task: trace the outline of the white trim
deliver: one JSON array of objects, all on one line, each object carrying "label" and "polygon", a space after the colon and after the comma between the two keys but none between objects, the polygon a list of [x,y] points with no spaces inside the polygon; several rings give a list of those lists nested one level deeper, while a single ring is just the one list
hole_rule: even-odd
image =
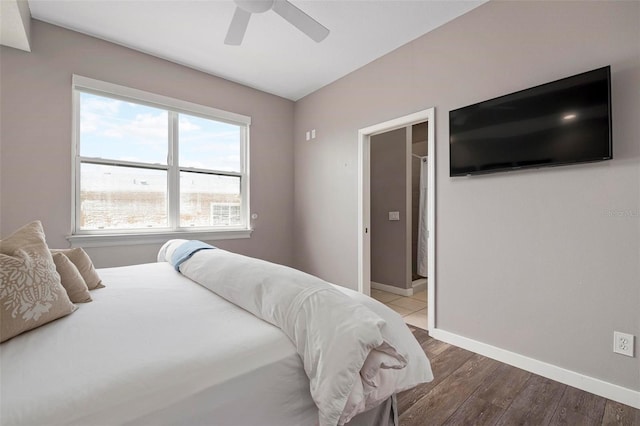
[{"label": "white trim", "polygon": [[419,278],[419,279],[412,281],[412,286],[413,294],[423,291],[427,291],[427,279],[425,278]]},{"label": "white trim", "polygon": [[371,280],[371,288],[407,297],[413,295],[413,288],[405,289],[385,284],[375,282]]},{"label": "white trim", "polygon": [[428,234],[427,249],[428,254],[427,265],[427,303],[428,307],[427,312],[428,331],[437,327],[435,316],[436,312],[435,286],[436,288],[436,265],[435,261],[436,255],[436,167],[435,118],[435,108],[432,108],[427,111],[427,138],[428,148],[427,163],[428,171],[427,194],[427,230]]},{"label": "white trim", "polygon": [[640,392],[594,378],[541,361],[462,336],[440,329],[435,328],[429,330],[430,336],[436,339],[513,366],[585,391],[635,408],[640,410]]},{"label": "white trim", "polygon": [[250,123],[247,124],[241,128],[241,138],[245,141],[240,147],[241,162],[244,166],[243,175],[240,179],[242,200],[241,207],[242,228],[251,229],[250,188]]},{"label": "white trim", "polygon": [[427,279],[422,278],[412,282],[412,287],[407,289],[403,289],[398,287],[393,286],[372,281],[370,283],[370,288],[380,290],[387,292],[407,297],[412,296],[418,292],[426,290]]},{"label": "white trim", "polygon": [[359,134],[370,136],[394,130],[409,125],[427,121],[430,112],[434,109],[432,108],[417,112],[370,126],[359,130]]},{"label": "white trim", "polygon": [[151,105],[155,105],[178,112],[182,112],[206,115],[208,119],[211,116],[237,124],[247,125],[251,123],[251,117],[211,107],[201,105],[141,90],[115,84],[93,79],[74,74],[72,77],[72,83],[73,89],[95,92],[106,95],[111,97],[115,96],[138,101],[143,101]]},{"label": "white trim", "polygon": [[70,235],[64,237],[70,242],[72,247],[99,247],[152,244],[163,243],[171,239],[195,239],[208,241],[217,240],[250,238],[252,230],[240,229],[242,230],[224,230],[212,232],[202,231],[165,232],[153,233],[121,234],[104,234],[94,235],[90,234]]},{"label": "white trim", "polygon": [[72,166],[71,195],[72,204],[71,215],[71,233],[75,232],[77,219],[81,217],[81,206],[79,202],[80,174],[79,142],[80,128],[79,113],[78,109],[80,105],[80,93],[74,89],[72,84],[71,92],[72,98],[72,137],[71,162]]},{"label": "white trim", "polygon": [[180,175],[181,171],[179,165],[179,146],[173,141],[178,140],[179,126],[179,115],[174,112],[168,112],[169,116],[169,132],[171,136],[168,140],[168,152],[167,165],[168,171],[167,175],[168,179],[168,191],[167,198],[169,219],[169,227],[176,230],[179,226],[180,210]]},{"label": "white trim", "polygon": [[386,132],[410,125],[426,121],[428,122],[428,166],[429,170],[428,183],[428,218],[427,225],[429,234],[428,243],[428,250],[427,315],[427,326],[429,331],[436,326],[435,317],[436,306],[435,301],[436,274],[435,265],[436,252],[435,247],[436,230],[435,225],[435,190],[436,186],[435,163],[436,152],[435,143],[435,108],[428,109],[364,128],[358,130],[358,271],[358,291],[369,296],[371,283],[370,276],[370,136]]},{"label": "white trim", "polygon": [[358,135],[358,221],[358,291],[366,295],[370,295],[370,234],[369,230],[370,226],[370,216],[366,213],[370,212],[370,134],[366,134],[369,128],[359,130]]}]

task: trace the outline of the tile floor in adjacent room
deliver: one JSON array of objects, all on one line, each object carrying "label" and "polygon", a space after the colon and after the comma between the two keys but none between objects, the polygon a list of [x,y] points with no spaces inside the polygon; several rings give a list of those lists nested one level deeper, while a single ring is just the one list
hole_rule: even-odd
[{"label": "tile floor in adjacent room", "polygon": [[406,323],[425,330],[427,329],[427,295],[426,290],[418,292],[411,296],[403,296],[376,289],[371,289],[371,297],[383,303],[400,314],[404,319]]}]

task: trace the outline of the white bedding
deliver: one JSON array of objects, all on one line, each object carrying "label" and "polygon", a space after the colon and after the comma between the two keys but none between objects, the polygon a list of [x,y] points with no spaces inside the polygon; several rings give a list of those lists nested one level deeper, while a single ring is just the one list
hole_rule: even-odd
[{"label": "white bedding", "polygon": [[[314,425],[317,421],[317,410],[309,394],[308,382],[293,344],[280,330],[233,305],[179,274],[167,262],[119,268],[102,269],[98,271],[107,288],[91,292],[94,302],[80,305],[74,314],[9,340],[0,346],[0,425],[109,425],[133,423],[154,425],[171,424],[248,425]],[[179,408],[185,403],[190,410],[199,393],[209,395],[206,405],[220,417],[198,420],[198,413]]]},{"label": "white bedding", "polygon": [[[341,292],[334,286],[318,278],[294,269],[219,249],[199,250],[178,267],[181,273],[256,316],[277,326],[294,342],[310,381],[311,394],[320,412],[320,426],[342,425],[358,414],[376,406],[395,393],[432,379],[428,361],[404,324],[399,327],[387,325],[386,317],[394,318],[398,315],[387,309],[382,316]],[[159,260],[172,260],[177,252],[191,244],[182,240],[173,240],[164,245],[159,254]],[[413,355],[411,366],[407,365],[409,354]]]},{"label": "white bedding", "polygon": [[[312,426],[319,422],[318,410],[310,394],[308,379],[294,345],[280,329],[257,318],[176,272],[168,262],[98,270],[107,288],[91,292],[94,302],[80,305],[74,314],[9,340],[0,346],[0,425],[113,425],[118,424],[251,426],[255,425]],[[409,332],[399,316],[374,300],[346,289],[338,289],[383,317],[390,330],[402,330],[397,338],[403,340]],[[414,339],[409,342],[411,349],[406,355],[411,368],[403,370],[406,376],[403,383],[416,382],[432,377],[428,361],[419,357],[420,347]]]}]

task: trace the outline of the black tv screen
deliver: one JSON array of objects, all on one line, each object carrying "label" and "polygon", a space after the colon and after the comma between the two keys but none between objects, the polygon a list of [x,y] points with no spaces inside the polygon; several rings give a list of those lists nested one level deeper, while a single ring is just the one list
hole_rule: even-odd
[{"label": "black tv screen", "polygon": [[591,71],[454,110],[449,112],[450,136],[450,176],[463,176],[526,168],[563,165],[612,159],[610,83],[610,66]]}]

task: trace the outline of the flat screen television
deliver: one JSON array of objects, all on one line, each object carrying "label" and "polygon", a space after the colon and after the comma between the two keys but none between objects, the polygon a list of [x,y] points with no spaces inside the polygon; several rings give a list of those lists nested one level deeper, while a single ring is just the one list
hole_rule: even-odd
[{"label": "flat screen television", "polygon": [[450,133],[450,176],[461,176],[530,168],[607,160],[612,158],[611,92],[610,85],[610,66],[594,70],[450,111],[449,115]]}]

